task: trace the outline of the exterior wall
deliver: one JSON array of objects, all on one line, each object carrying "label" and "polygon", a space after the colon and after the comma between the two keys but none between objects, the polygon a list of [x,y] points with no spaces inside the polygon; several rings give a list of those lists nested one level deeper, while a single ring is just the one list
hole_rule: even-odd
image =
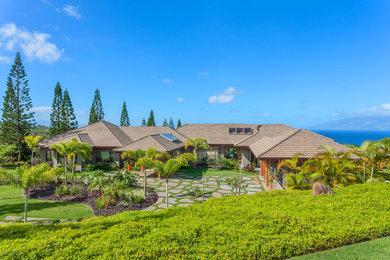
[{"label": "exterior wall", "polygon": [[240,149],[241,154],[242,158],[241,161],[241,165],[239,166],[244,167],[250,165],[251,161],[251,151],[247,149]]}]

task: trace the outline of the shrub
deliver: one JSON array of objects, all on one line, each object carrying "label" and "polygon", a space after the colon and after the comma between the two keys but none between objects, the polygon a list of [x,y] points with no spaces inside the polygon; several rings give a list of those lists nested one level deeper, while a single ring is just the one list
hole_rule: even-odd
[{"label": "shrub", "polygon": [[100,197],[96,200],[95,199],[95,204],[98,208],[103,209],[105,207],[105,203],[103,199]]},{"label": "shrub", "polygon": [[55,193],[57,197],[60,197],[62,193],[62,188],[60,187],[56,187],[55,189]]},{"label": "shrub", "polygon": [[69,187],[67,187],[63,186],[62,189],[62,193],[63,195],[67,195],[69,191]]},{"label": "shrub", "polygon": [[126,212],[108,217],[95,217],[79,223],[52,224],[48,225],[14,224],[3,225],[0,229],[0,259],[40,259],[44,258],[63,259],[82,259],[99,258],[103,259],[132,258],[184,258],[257,259],[282,259],[368,240],[390,235],[390,184],[384,183],[374,184],[368,183],[333,189],[336,193],[331,195],[312,196],[310,191],[298,191],[294,190],[263,192],[252,195],[237,196],[213,199],[188,207],[175,207],[155,212],[138,211]]},{"label": "shrub", "polygon": [[74,193],[78,195],[81,195],[82,193],[83,188],[80,186],[77,185],[73,187]]},{"label": "shrub", "polygon": [[123,171],[119,171],[115,173],[114,172],[113,178],[114,182],[116,180],[130,187],[132,187],[136,186],[138,179],[139,176],[136,173],[132,172],[124,171],[123,169]]},{"label": "shrub", "polygon": [[76,193],[75,192],[74,188],[69,188],[69,195],[72,196]]}]

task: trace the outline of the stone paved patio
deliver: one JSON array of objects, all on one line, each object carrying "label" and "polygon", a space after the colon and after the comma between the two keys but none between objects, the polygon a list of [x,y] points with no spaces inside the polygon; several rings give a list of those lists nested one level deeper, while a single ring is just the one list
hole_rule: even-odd
[{"label": "stone paved patio", "polygon": [[[202,187],[201,177],[195,177],[182,173],[178,173],[169,178],[169,201],[168,199],[169,206],[186,206],[200,202],[203,198],[198,198],[196,202],[188,193],[196,186]],[[220,197],[231,196],[233,195],[232,188],[225,184],[221,183],[222,180],[229,177],[211,176],[205,176],[205,184],[204,188],[205,192],[205,199]],[[159,197],[156,203],[145,209],[146,211],[155,210],[160,210],[166,208],[165,197],[165,179],[154,177],[147,177],[147,186],[155,189]],[[248,185],[244,191],[241,191],[241,194],[253,194],[264,190],[258,180],[258,176],[254,175],[252,176],[248,176],[242,177]],[[139,181],[143,183],[142,177]]]}]

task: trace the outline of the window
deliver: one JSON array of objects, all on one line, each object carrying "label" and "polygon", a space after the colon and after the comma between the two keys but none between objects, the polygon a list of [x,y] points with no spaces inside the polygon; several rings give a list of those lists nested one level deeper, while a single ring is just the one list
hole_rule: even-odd
[{"label": "window", "polygon": [[61,155],[57,153],[57,164],[64,165],[65,163],[65,158]]},{"label": "window", "polygon": [[110,151],[96,151],[96,162],[98,162],[109,163],[114,161],[114,152]]},{"label": "window", "polygon": [[244,133],[247,134],[252,134],[252,132],[253,132],[251,128],[244,128]]},{"label": "window", "polygon": [[48,161],[52,161],[52,157],[53,159],[52,155],[53,151],[49,150],[46,150],[45,155],[45,160]]},{"label": "window", "polygon": [[237,128],[237,134],[242,134],[243,132],[243,128]]},{"label": "window", "polygon": [[236,128],[229,128],[229,134],[235,134],[236,132]]}]

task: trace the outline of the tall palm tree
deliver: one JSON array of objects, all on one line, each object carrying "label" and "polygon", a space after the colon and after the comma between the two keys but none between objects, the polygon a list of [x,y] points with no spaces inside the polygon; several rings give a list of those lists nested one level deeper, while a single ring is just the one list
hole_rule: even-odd
[{"label": "tall palm tree", "polygon": [[58,151],[57,152],[57,153],[64,157],[65,176],[65,187],[67,187],[67,174],[68,170],[67,166],[68,162],[68,156],[71,154],[73,154],[73,149],[71,145],[69,145],[69,143],[60,142],[59,144],[55,144],[50,146],[49,149]]},{"label": "tall palm tree", "polygon": [[196,169],[196,163],[198,160],[198,155],[197,151],[203,149],[209,149],[210,147],[205,139],[200,138],[197,138],[193,139],[187,139],[185,143],[185,149],[187,149],[189,147],[193,147],[193,154],[195,158],[196,161],[194,163],[194,169]]},{"label": "tall palm tree", "polygon": [[47,163],[45,163],[29,168],[25,166],[19,167],[16,176],[13,174],[7,171],[3,168],[0,169],[0,182],[4,184],[10,184],[22,188],[25,196],[24,217],[24,222],[27,222],[28,197],[29,190],[35,187],[40,184],[44,184],[50,181],[54,178],[54,169],[50,167]]},{"label": "tall palm tree", "polygon": [[137,157],[137,152],[135,151],[128,150],[130,151],[126,151],[122,152],[121,157],[124,161],[125,158],[127,161],[127,171],[130,171],[131,169],[131,164],[130,166],[131,160],[132,159]]},{"label": "tall palm tree", "polygon": [[37,143],[41,140],[42,136],[25,136],[24,138],[26,143],[31,150],[31,166],[33,166],[33,160],[34,150],[36,149]]}]

